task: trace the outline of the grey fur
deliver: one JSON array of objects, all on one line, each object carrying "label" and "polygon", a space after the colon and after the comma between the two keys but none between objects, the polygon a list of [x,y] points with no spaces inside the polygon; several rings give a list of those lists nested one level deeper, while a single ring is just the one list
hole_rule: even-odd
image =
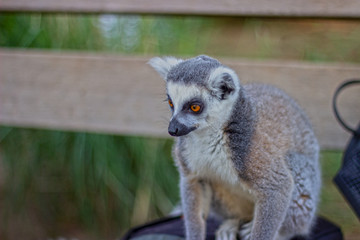
[{"label": "grey fur", "polygon": [[232,152],[232,161],[234,162],[234,166],[237,170],[239,174],[239,177],[245,180],[248,180],[246,172],[246,163],[247,155],[250,149],[251,140],[254,130],[256,123],[256,115],[255,111],[251,106],[250,100],[245,96],[245,92],[241,88],[239,91],[239,96],[232,110],[232,113],[226,127],[224,128],[224,132],[227,133],[229,139],[228,144]]},{"label": "grey fur", "polygon": [[[282,91],[269,85],[256,84],[240,85],[236,75],[233,71],[216,60],[204,55],[186,60],[178,60],[174,58],[154,58],[149,62],[167,82],[167,94],[174,104],[169,130],[173,136],[177,136],[173,154],[180,173],[180,187],[187,239],[196,240],[205,239],[205,220],[210,210],[224,221],[217,231],[216,240],[235,240],[236,235],[246,240],[258,240],[273,239],[280,240],[289,239],[297,235],[306,235],[310,232],[314,219],[321,186],[318,143],[308,118],[296,102]],[[201,111],[195,112],[191,111],[192,99],[199,99],[195,102],[201,102]]]},{"label": "grey fur", "polygon": [[221,62],[204,55],[202,55],[182,62],[172,68],[169,72],[166,78],[167,81],[171,81],[179,83],[188,84],[198,84],[204,87],[204,79],[206,79],[211,70],[221,65]]}]

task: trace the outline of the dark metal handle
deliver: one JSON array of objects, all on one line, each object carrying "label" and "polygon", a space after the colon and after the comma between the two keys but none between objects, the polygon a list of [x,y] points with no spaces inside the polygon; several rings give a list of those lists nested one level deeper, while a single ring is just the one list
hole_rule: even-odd
[{"label": "dark metal handle", "polygon": [[[348,80],[341,84],[336,90],[334,94],[332,104],[334,113],[339,123],[347,130],[351,132],[356,135],[358,134],[356,130],[350,127],[349,126],[349,125],[344,122],[339,113],[337,109],[337,103],[336,101],[339,94],[344,88],[354,84],[360,84],[360,80],[356,79],[350,79],[352,80]],[[360,98],[359,100],[359,105],[360,103]]]}]

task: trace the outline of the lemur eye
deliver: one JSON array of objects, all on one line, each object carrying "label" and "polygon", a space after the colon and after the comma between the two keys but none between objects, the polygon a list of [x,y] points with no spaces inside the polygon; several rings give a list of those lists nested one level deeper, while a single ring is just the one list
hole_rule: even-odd
[{"label": "lemur eye", "polygon": [[169,99],[168,98],[168,103],[171,108],[174,108],[174,106],[171,100]]},{"label": "lemur eye", "polygon": [[190,106],[190,109],[194,112],[199,112],[201,110],[201,106],[197,104],[194,104]]}]

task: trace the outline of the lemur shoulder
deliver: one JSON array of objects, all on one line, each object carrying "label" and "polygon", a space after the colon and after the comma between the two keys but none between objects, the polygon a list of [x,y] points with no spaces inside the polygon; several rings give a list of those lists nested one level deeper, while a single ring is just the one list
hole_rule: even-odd
[{"label": "lemur shoulder", "polygon": [[205,220],[211,210],[223,221],[216,234],[216,240],[245,239],[257,240],[274,239],[289,239],[297,235],[306,236],[310,232],[314,221],[321,183],[319,161],[319,145],[307,116],[294,100],[279,89],[269,85],[259,84],[251,84],[241,85],[235,72],[215,59],[203,55],[195,58],[184,60],[168,57],[151,59],[149,63],[166,81],[167,95],[172,114],[168,129],[169,134],[176,137],[173,155],[180,174],[180,187],[187,239],[196,240],[205,239]]}]

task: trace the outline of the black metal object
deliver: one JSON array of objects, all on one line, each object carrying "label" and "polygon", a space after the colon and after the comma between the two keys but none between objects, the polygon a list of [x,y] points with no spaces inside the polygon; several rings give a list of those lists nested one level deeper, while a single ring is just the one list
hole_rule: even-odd
[{"label": "black metal object", "polygon": [[[336,117],[340,124],[347,130],[352,133],[352,137],[347,146],[346,150],[344,154],[341,168],[338,172],[334,179],[334,181],[338,188],[347,200],[359,219],[360,221],[360,123],[357,130],[351,128],[343,121],[338,112],[336,102],[338,94],[346,87],[355,84],[360,84],[360,80],[351,80],[345,82],[339,86],[334,95],[333,100],[333,109]],[[359,106],[360,104],[360,91],[359,93]]]}]

